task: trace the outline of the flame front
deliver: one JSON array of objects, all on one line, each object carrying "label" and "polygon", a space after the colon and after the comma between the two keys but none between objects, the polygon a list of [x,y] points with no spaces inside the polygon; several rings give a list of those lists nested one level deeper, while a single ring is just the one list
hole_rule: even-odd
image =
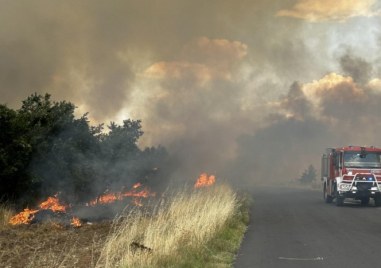
[{"label": "flame front", "polygon": [[117,200],[121,200],[120,194],[116,193],[106,193],[108,194],[104,194],[93,200],[88,203],[87,205],[94,206],[98,204],[107,204],[115,202]]},{"label": "flame front", "polygon": [[[118,200],[122,200],[127,197],[133,197],[133,203],[137,206],[143,206],[140,198],[144,198],[157,195],[153,192],[151,192],[146,188],[142,188],[143,185],[141,183],[137,183],[132,186],[131,190],[113,193],[106,191],[106,193],[93,200],[86,204],[86,206],[95,206],[101,204],[109,204],[114,202]],[[69,204],[69,206],[61,204],[57,194],[52,197],[49,197],[39,205],[39,209],[32,210],[27,208],[21,212],[15,215],[9,220],[9,224],[15,225],[22,224],[30,224],[35,217],[35,214],[42,210],[50,210],[56,213],[67,213],[67,209],[72,207]],[[78,217],[73,216],[70,224],[75,227],[79,227],[83,225]]]},{"label": "flame front", "polygon": [[66,208],[67,206],[60,204],[59,200],[56,194],[54,197],[48,197],[48,199],[40,204],[39,207],[42,209],[47,210],[51,210],[54,212],[66,212]]},{"label": "flame front", "polygon": [[142,206],[141,201],[140,203],[140,198],[146,198],[150,196],[154,196],[157,195],[153,192],[151,192],[146,188],[145,188],[139,191],[137,189],[143,186],[142,185],[141,183],[137,183],[132,186],[132,190],[123,192],[110,193],[106,193],[91,201],[86,205],[90,206],[94,206],[100,204],[107,204],[112,203],[118,200],[122,200],[126,197],[134,197],[134,204],[138,206]]},{"label": "flame front", "polygon": [[21,212],[16,215],[13,216],[9,221],[9,223],[13,225],[22,224],[28,224],[33,220],[34,216],[35,213],[39,211],[40,210],[31,210],[27,208]]},{"label": "flame front", "polygon": [[54,212],[61,212],[66,213],[66,210],[67,206],[60,204],[57,194],[53,197],[48,197],[46,201],[44,201],[39,205],[40,209],[31,210],[27,208],[25,209],[21,212],[13,216],[9,221],[9,223],[13,225],[24,224],[30,224],[30,223],[34,218],[36,213],[40,211],[41,210],[50,210]]},{"label": "flame front", "polygon": [[213,175],[208,176],[208,174],[203,172],[197,180],[194,186],[196,188],[200,188],[210,186],[214,184],[216,180],[215,176]]}]

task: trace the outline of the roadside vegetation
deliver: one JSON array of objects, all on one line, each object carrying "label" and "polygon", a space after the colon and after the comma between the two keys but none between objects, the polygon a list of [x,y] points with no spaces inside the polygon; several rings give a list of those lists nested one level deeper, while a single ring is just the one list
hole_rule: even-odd
[{"label": "roadside vegetation", "polygon": [[238,248],[245,229],[246,216],[242,215],[242,207],[232,189],[224,185],[209,188],[197,190],[189,192],[185,190],[177,193],[167,199],[163,199],[161,203],[155,208],[153,214],[148,216],[140,211],[133,211],[116,219],[116,227],[113,233],[107,239],[96,267],[230,267],[233,261],[235,252]]},{"label": "roadside vegetation", "polygon": [[300,177],[296,179],[289,184],[295,187],[296,187],[300,186],[314,189],[315,190],[320,190],[321,188],[321,181],[317,179],[317,171],[315,167],[311,164],[303,171],[303,172],[300,176]]},{"label": "roadside vegetation", "polygon": [[303,185],[310,185],[314,184],[317,180],[317,171],[315,167],[311,164],[312,165],[309,165],[307,169],[301,174],[300,178],[297,179],[298,182]]},{"label": "roadside vegetation", "polygon": [[141,179],[152,180],[162,180],[170,170],[167,151],[162,146],[140,149],[137,144],[139,139],[143,134],[140,120],[125,119],[120,125],[111,121],[107,126],[103,124],[91,127],[87,113],[77,119],[75,116],[75,104],[66,101],[54,102],[49,94],[42,95],[34,94],[23,100],[21,108],[14,110],[0,103],[0,201],[8,202],[18,208],[33,207],[38,200],[42,200],[59,192],[71,203],[85,201],[101,194],[107,189],[111,190],[118,189],[123,186],[127,187]]},{"label": "roadside vegetation", "polygon": [[86,114],[79,118],[74,117],[75,105],[67,101],[53,102],[50,95],[33,94],[22,102],[21,108],[14,110],[0,103],[0,266],[5,267],[151,267],[231,267],[248,223],[248,205],[230,186],[217,184],[198,189],[185,189],[157,197],[154,204],[139,204],[129,207],[112,222],[112,217],[93,222],[84,221],[82,227],[76,228],[49,220],[25,225],[10,226],[9,220],[16,212],[26,208],[34,208],[40,201],[59,193],[65,204],[82,204],[103,194],[118,191],[138,182],[153,188],[159,195],[166,187],[166,181],[176,164],[164,147],[139,148],[138,141],[143,134],[140,120],[125,119],[121,125],[111,122],[104,131],[104,124],[92,127]]},{"label": "roadside vegetation", "polygon": [[[228,185],[216,185],[202,189],[186,190],[164,195],[157,205],[127,210],[111,222],[96,223],[78,228],[65,227],[54,223],[35,224],[24,226],[10,226],[3,221],[0,231],[0,262],[10,267],[141,267],[231,267],[248,223],[248,204],[247,199],[239,197]],[[2,209],[4,219],[9,218],[8,213],[12,210]]]}]

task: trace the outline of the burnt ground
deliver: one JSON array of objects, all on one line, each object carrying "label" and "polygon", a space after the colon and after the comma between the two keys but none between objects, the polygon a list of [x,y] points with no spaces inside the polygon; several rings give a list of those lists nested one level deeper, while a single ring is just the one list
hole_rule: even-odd
[{"label": "burnt ground", "polygon": [[110,231],[111,225],[111,221],[106,222],[96,223],[91,225],[85,224],[81,227],[77,228],[62,225],[52,222],[48,222],[40,224],[36,224],[16,226],[5,226],[0,228],[0,267],[18,268],[25,267],[77,267],[84,268],[93,267],[100,253],[101,247]]},{"label": "burnt ground", "polygon": [[[111,232],[115,222],[114,218],[122,213],[127,213],[132,210],[140,210],[142,207],[130,206],[132,199],[127,199],[110,204],[98,205],[93,207],[79,206],[71,207],[69,213],[55,213],[49,210],[41,210],[35,214],[32,224],[26,225],[23,224],[14,226],[10,225],[0,226],[0,268],[30,268],[51,267],[90,268],[94,266],[100,254],[101,249],[109,233]],[[158,201],[153,198],[141,200],[145,213],[149,213],[153,211],[154,206]],[[73,216],[79,217],[83,226],[77,228],[70,226],[70,222]]]},{"label": "burnt ground", "polygon": [[379,250],[381,243],[381,207],[375,207],[373,201],[367,206],[362,206],[356,201],[347,200],[343,207],[337,207],[333,204],[326,204],[323,200],[322,191],[306,189],[297,189],[281,187],[256,187],[252,192],[253,204],[251,210],[250,224],[240,249],[234,267],[239,268],[271,268],[288,267],[292,268],[319,267],[344,267],[348,268],[367,267],[381,267]]}]

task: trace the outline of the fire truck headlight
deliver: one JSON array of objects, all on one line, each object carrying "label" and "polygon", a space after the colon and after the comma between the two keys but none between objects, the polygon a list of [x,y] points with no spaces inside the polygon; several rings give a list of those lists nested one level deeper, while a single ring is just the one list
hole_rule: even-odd
[{"label": "fire truck headlight", "polygon": [[349,191],[351,187],[351,184],[343,184],[345,183],[339,185],[339,190],[342,191]]}]

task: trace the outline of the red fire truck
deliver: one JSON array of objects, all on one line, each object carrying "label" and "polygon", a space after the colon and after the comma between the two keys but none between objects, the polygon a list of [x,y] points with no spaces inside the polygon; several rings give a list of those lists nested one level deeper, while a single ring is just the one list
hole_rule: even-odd
[{"label": "red fire truck", "polygon": [[337,206],[343,206],[345,198],[351,198],[356,200],[360,200],[362,205],[367,205],[372,197],[376,206],[381,206],[381,148],[372,147],[349,146],[338,148],[328,148],[322,157],[321,173],[323,185],[324,201],[331,204],[334,200]]}]

